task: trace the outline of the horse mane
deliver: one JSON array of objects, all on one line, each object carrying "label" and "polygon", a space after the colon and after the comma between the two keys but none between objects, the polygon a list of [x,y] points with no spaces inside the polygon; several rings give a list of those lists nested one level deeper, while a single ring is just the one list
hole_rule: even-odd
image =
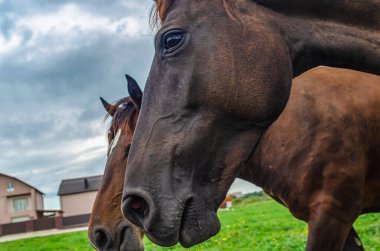
[{"label": "horse mane", "polygon": [[166,16],[168,10],[172,4],[173,2],[173,0],[155,0],[155,4],[151,12],[151,25],[152,23],[154,27],[155,26],[159,23],[162,23]]},{"label": "horse mane", "polygon": [[[109,126],[108,135],[108,143],[111,144],[111,143],[119,129],[126,130],[127,132],[131,132],[134,130],[134,126],[133,122],[135,115],[138,111],[139,110],[137,106],[132,100],[130,97],[126,97],[119,100],[114,103],[114,107],[117,107],[112,117],[112,119]],[[111,115],[107,114],[105,118],[106,119]]]},{"label": "horse mane", "polygon": [[[155,4],[153,7],[151,11],[150,18],[151,25],[152,27],[156,27],[163,22],[166,17],[168,11],[174,1],[175,0],[155,0]],[[237,22],[241,24],[243,22],[235,15],[234,15],[232,10],[233,8],[231,5],[231,1],[227,0],[223,0],[223,4],[226,11],[229,17],[235,22]]]}]

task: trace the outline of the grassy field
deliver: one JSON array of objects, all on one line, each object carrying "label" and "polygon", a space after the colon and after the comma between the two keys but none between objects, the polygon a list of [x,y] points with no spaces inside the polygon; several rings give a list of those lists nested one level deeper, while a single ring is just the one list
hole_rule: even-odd
[{"label": "grassy field", "polygon": [[[158,247],[146,240],[146,250],[151,251],[176,250],[189,250],[193,251],[200,250],[218,251],[227,250],[246,250],[271,251],[304,250],[306,241],[307,229],[306,224],[293,218],[286,209],[274,201],[255,197],[251,197],[234,204],[234,210],[222,211],[219,214],[222,224],[221,232],[215,237],[204,243],[190,249],[185,249],[178,246],[167,248],[162,248]],[[90,246],[87,240],[87,232],[79,232],[46,237],[40,237],[3,243],[0,243],[0,251],[48,251],[52,250],[56,251],[93,250]],[[355,226],[365,246],[366,250],[371,251],[375,251],[380,250],[380,214],[368,214],[360,217]]]}]

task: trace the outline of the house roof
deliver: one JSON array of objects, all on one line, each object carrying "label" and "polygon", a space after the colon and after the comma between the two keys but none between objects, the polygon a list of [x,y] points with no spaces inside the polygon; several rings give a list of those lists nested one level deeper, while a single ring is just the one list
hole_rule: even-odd
[{"label": "house roof", "polygon": [[59,185],[58,195],[62,196],[63,195],[67,195],[80,193],[84,193],[93,191],[97,191],[100,187],[101,182],[102,178],[102,175],[97,175],[99,176],[83,177],[79,178],[62,180],[60,186]]},{"label": "house roof", "polygon": [[9,175],[3,174],[5,173],[0,173],[0,176],[3,176],[14,179],[32,188],[38,192],[39,193],[43,195],[44,195],[44,193],[35,187],[15,177]]}]

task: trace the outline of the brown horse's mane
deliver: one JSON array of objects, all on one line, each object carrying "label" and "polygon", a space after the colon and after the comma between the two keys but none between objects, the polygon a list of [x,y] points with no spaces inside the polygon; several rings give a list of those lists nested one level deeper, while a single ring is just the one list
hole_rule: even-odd
[{"label": "brown horse's mane", "polygon": [[[174,0],[155,0],[155,4],[151,12],[150,18],[152,27],[157,26],[158,26],[158,24],[163,22],[166,17],[168,11],[172,4],[173,4]],[[231,2],[226,0],[223,0],[223,4],[229,17],[235,22],[237,18],[233,15],[231,13]]]},{"label": "brown horse's mane", "polygon": [[[134,126],[133,122],[135,115],[138,111],[139,110],[137,106],[132,100],[130,97],[126,97],[119,100],[114,103],[114,109],[116,109],[116,111],[111,111],[112,114],[114,112],[112,119],[109,126],[108,135],[108,143],[111,144],[111,143],[119,129],[126,130],[127,132],[131,132],[134,130]],[[111,115],[107,114],[105,118],[106,119]]]},{"label": "brown horse's mane", "polygon": [[168,10],[173,2],[173,0],[155,0],[156,3],[151,13],[151,22],[153,25],[157,25],[158,22],[162,23],[165,18]]}]

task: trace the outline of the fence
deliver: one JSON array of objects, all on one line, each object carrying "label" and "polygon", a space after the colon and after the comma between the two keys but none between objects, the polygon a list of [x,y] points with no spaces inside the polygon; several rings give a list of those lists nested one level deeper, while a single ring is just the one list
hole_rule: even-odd
[{"label": "fence", "polygon": [[66,217],[56,217],[42,218],[23,222],[4,224],[0,225],[0,236],[29,232],[43,230],[58,228],[58,229],[63,228],[67,228],[74,227],[82,225],[87,225],[89,221],[90,214],[81,215]]},{"label": "fence", "polygon": [[86,214],[82,215],[78,215],[76,216],[64,217],[63,220],[63,227],[72,227],[77,225],[81,225],[88,224],[90,217],[91,214]]}]

